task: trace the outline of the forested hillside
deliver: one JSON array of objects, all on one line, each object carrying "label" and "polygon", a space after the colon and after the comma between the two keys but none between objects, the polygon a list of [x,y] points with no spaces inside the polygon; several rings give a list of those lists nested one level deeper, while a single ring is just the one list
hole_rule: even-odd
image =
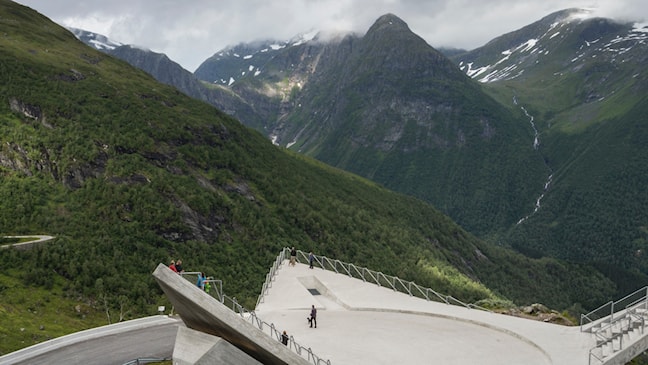
[{"label": "forested hillside", "polygon": [[556,308],[594,307],[610,298],[616,287],[591,267],[570,265],[551,259],[530,259],[509,250],[482,242],[425,202],[389,191],[374,183],[272,145],[266,138],[211,106],[191,98],[120,61],[85,46],[69,32],[27,8],[7,0],[0,0],[0,235],[49,234],[58,238],[31,250],[0,249],[0,259],[8,268],[0,272],[0,354],[99,323],[98,312],[114,321],[155,313],[164,300],[150,273],[158,263],[182,258],[186,269],[203,271],[224,281],[224,290],[252,307],[269,267],[282,247],[293,246],[402,277],[468,302],[512,300],[520,304],[540,302]]},{"label": "forested hillside", "polygon": [[587,16],[590,11],[581,9],[569,9],[551,14],[532,24],[502,36],[475,50],[455,56],[457,62],[473,77],[483,82],[484,89],[513,109],[526,109],[538,133],[538,151],[553,174],[544,191],[540,209],[522,223],[511,227],[508,233],[500,236],[501,241],[532,257],[550,256],[576,262],[594,264],[618,284],[621,295],[648,284],[648,232],[645,225],[648,220],[648,197],[644,191],[648,178],[645,167],[648,160],[646,111],[646,93],[648,89],[648,75],[644,72],[648,51],[646,44],[648,37],[643,24]]},{"label": "forested hillside", "polygon": [[[220,51],[205,61],[196,75],[222,84],[212,88],[216,95],[205,99],[277,143],[369,178],[390,189],[426,200],[477,236],[537,258],[547,256],[596,266],[617,284],[619,297],[648,283],[645,222],[648,216],[648,206],[638,187],[645,178],[641,165],[647,150],[637,139],[644,129],[640,109],[644,104],[648,84],[644,68],[648,35],[643,24],[591,17],[591,9],[568,9],[550,14],[538,21],[501,36],[474,50],[445,52],[455,65],[409,30],[405,23],[390,13],[378,19],[364,37],[350,33],[336,38],[282,43],[282,47],[270,47],[277,42],[245,43]],[[158,67],[159,55],[123,47],[115,54],[166,82],[174,70]],[[184,82],[172,81],[181,90],[186,89]],[[482,83],[470,82],[467,75]]]}]

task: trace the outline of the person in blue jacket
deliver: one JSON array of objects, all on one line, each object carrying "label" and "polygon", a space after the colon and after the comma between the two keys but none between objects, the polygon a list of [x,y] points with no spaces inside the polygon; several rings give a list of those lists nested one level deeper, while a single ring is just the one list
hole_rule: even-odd
[{"label": "person in blue jacket", "polygon": [[196,285],[202,290],[204,290],[205,286],[204,287],[205,281],[205,276],[202,272],[198,274],[198,277]]}]

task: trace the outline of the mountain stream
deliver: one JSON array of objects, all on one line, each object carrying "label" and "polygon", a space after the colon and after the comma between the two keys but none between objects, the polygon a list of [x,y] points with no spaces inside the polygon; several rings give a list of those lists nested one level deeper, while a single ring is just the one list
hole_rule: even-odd
[{"label": "mountain stream", "polygon": [[[518,220],[517,225],[522,223],[537,212],[541,206],[541,202],[544,197],[550,186],[552,181],[553,175],[551,168],[547,164],[547,168],[549,169],[550,173],[544,185],[543,192],[536,199],[534,210],[529,214],[522,218]],[[521,109],[528,118],[534,133],[533,149],[537,151],[540,144],[539,133],[536,127],[533,116],[529,114],[527,110],[522,106],[520,106]],[[514,105],[518,106],[518,101],[516,96],[513,96],[513,101]]]}]

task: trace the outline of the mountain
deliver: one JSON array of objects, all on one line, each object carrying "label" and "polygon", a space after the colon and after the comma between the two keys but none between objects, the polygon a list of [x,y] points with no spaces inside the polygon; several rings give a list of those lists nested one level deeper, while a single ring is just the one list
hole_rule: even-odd
[{"label": "mountain", "polygon": [[[445,58],[409,30],[404,22],[391,14],[379,19],[365,35],[345,34],[334,37],[317,36],[305,42],[261,42],[249,45],[243,44],[218,52],[199,68],[209,84],[215,83],[240,99],[253,117],[237,114],[243,123],[258,130],[276,143],[370,178],[391,189],[418,197],[430,202],[471,232],[491,242],[513,247],[533,257],[551,256],[581,263],[594,263],[627,291],[647,280],[645,220],[647,215],[645,197],[637,187],[646,182],[643,172],[644,148],[635,140],[643,134],[639,116],[647,85],[644,72],[646,28],[636,24],[591,17],[587,10],[569,9],[555,13],[471,51],[441,50]],[[457,68],[478,83],[458,75]]]},{"label": "mountain", "polygon": [[549,174],[540,156],[532,149],[533,133],[522,115],[513,115],[481,90],[480,85],[467,77],[445,57],[412,32],[402,20],[391,13],[378,19],[364,36],[350,34],[324,40],[315,40],[296,46],[284,48],[262,67],[257,75],[244,77],[231,85],[232,90],[247,100],[260,100],[272,89],[276,97],[266,97],[266,104],[274,103],[261,129],[276,143],[378,182],[391,189],[418,197],[430,202],[473,233],[487,235],[516,222],[533,208],[535,197],[542,192],[542,183]]},{"label": "mountain", "polygon": [[[540,75],[551,76],[545,82],[550,85],[570,74],[586,74],[591,64],[601,65],[610,64],[623,69],[626,62],[630,62],[628,69],[634,67],[642,60],[641,54],[645,53],[645,42],[648,37],[648,29],[643,24],[629,23],[619,23],[610,19],[591,17],[589,9],[568,9],[551,14],[536,22],[518,30],[499,37],[491,41],[484,46],[471,51],[453,55],[462,70],[475,79],[487,83],[513,79],[532,80]],[[604,95],[594,96],[585,94],[584,102],[594,100]]]},{"label": "mountain", "polygon": [[[57,238],[32,250],[0,249],[1,262],[9,263],[0,275],[0,317],[0,354],[88,326],[85,307],[105,314],[109,321],[155,314],[159,304],[168,304],[149,273],[159,263],[182,257],[187,271],[203,271],[224,281],[224,290],[249,307],[253,305],[269,266],[283,247],[292,246],[396,275],[469,302],[504,303],[511,299],[519,303],[541,302],[560,308],[596,307],[616,290],[612,282],[590,267],[573,265],[552,259],[530,259],[510,250],[479,240],[425,202],[390,191],[370,181],[271,144],[265,137],[215,108],[154,80],[150,75],[79,41],[73,34],[39,14],[12,1],[0,0],[0,78],[0,124],[0,230],[3,235],[46,233]],[[73,319],[68,327],[61,327],[63,317]]]},{"label": "mountain", "polygon": [[[454,57],[454,61],[470,76],[484,84],[485,90],[512,108],[522,109],[529,117],[537,132],[539,149],[552,173],[537,213],[514,227],[505,241],[523,252],[536,257],[548,255],[578,262],[595,262],[620,283],[645,282],[648,271],[646,252],[648,241],[645,224],[648,219],[648,200],[641,187],[648,183],[645,165],[648,160],[648,150],[644,142],[648,131],[645,119],[648,76],[644,71],[648,53],[648,27],[634,23],[621,23],[608,19],[592,17],[586,9],[568,9],[548,16],[530,25],[495,39],[482,47]],[[629,280],[626,270],[639,276]]]},{"label": "mountain", "polygon": [[[265,125],[255,127],[278,144],[371,179],[391,189],[427,200],[474,234],[492,242],[512,247],[534,257],[550,256],[581,263],[595,263],[621,286],[647,281],[645,220],[648,216],[646,196],[637,188],[647,181],[643,166],[646,150],[638,141],[644,132],[640,116],[646,93],[646,28],[636,24],[591,17],[587,10],[569,9],[555,13],[469,52],[446,52],[452,63],[410,31],[404,22],[391,14],[380,18],[364,36],[347,35],[326,41],[312,41],[277,51],[260,72],[237,79],[229,88],[247,100],[264,101]],[[480,83],[470,82],[465,75]]]},{"label": "mountain", "polygon": [[260,40],[249,43],[240,43],[237,45],[228,47],[218,52],[206,60],[198,67],[194,73],[197,78],[216,84],[231,85],[239,79],[249,74],[258,75],[268,62],[286,48],[299,46],[314,39],[319,33],[312,31],[307,33],[297,35],[288,41],[270,40]]},{"label": "mountain", "polygon": [[103,35],[75,28],[68,28],[77,38],[86,44],[102,52],[109,54],[125,61],[131,65],[145,71],[162,83],[176,87],[180,91],[191,97],[207,102],[234,117],[246,120],[250,124],[260,124],[256,122],[261,118],[248,103],[233,93],[227,88],[202,82],[190,72],[186,70],[163,54],[139,47],[124,44],[110,39]]}]

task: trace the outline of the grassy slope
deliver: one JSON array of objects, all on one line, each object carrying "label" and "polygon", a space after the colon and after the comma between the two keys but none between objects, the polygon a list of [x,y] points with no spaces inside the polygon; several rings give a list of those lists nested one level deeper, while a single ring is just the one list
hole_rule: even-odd
[{"label": "grassy slope", "polygon": [[2,325],[0,329],[0,355],[10,351],[25,347],[66,334],[72,331],[86,329],[107,324],[107,316],[90,303],[66,297],[61,290],[62,285],[61,280],[47,287],[32,285],[28,284],[28,279],[22,280],[20,273],[13,270],[7,275],[0,275],[0,292],[2,296],[0,303],[0,321]]}]

